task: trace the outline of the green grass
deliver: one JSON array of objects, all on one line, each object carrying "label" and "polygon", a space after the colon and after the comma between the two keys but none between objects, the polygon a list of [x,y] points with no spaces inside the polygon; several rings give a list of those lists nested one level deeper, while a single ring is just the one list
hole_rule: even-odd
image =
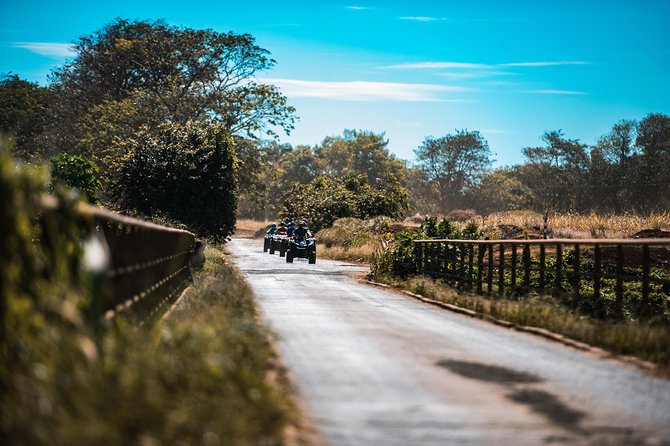
[{"label": "green grass", "polygon": [[100,349],[87,356],[82,354],[85,336],[77,331],[49,324],[47,315],[38,322],[43,328],[39,335],[25,340],[24,367],[14,367],[9,391],[2,396],[2,432],[12,445],[161,445],[284,445],[284,429],[297,416],[286,392],[268,377],[276,373],[276,358],[267,329],[259,323],[250,290],[235,270],[228,266],[220,249],[208,247],[205,268],[197,275],[190,297],[166,319],[149,327],[134,327],[119,319],[97,339]]},{"label": "green grass", "polygon": [[542,328],[603,349],[618,355],[629,355],[658,364],[659,372],[670,377],[670,326],[666,324],[657,324],[628,321],[603,321],[580,315],[557,302],[551,297],[536,294],[512,300],[479,296],[458,291],[441,282],[423,276],[410,278],[404,280],[377,274],[373,280],[413,292],[431,299],[469,309],[519,325]]}]

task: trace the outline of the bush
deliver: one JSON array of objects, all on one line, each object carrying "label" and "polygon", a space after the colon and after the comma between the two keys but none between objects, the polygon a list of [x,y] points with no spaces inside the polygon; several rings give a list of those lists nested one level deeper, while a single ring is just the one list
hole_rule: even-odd
[{"label": "bush", "polygon": [[321,176],[309,183],[305,184],[294,183],[286,197],[280,216],[285,219],[304,217],[310,221],[310,227],[315,231],[332,226],[336,219],[351,217],[362,219],[366,219],[379,216],[398,217],[408,208],[408,191],[394,179],[390,174],[382,180],[378,181],[374,188],[370,186],[366,175],[350,173],[341,177]]},{"label": "bush", "polygon": [[51,159],[51,182],[50,189],[52,190],[59,185],[64,185],[77,190],[83,194],[90,203],[98,204],[97,191],[101,189],[102,185],[98,178],[99,170],[95,163],[80,155],[69,155],[64,153],[58,155]]},{"label": "bush", "polygon": [[130,143],[130,153],[121,163],[115,178],[113,191],[115,197],[121,204],[147,216],[158,213],[186,224],[190,229],[202,236],[207,236],[221,240],[232,234],[236,219],[237,158],[235,154],[233,140],[216,126],[200,127],[191,124],[183,125],[163,125],[156,135],[142,134],[137,140]]},{"label": "bush", "polygon": [[417,261],[414,240],[426,238],[426,234],[420,229],[402,231],[398,233],[391,239],[387,239],[382,241],[375,252],[370,266],[371,276],[393,276],[403,278],[413,275],[417,273],[416,264]]}]

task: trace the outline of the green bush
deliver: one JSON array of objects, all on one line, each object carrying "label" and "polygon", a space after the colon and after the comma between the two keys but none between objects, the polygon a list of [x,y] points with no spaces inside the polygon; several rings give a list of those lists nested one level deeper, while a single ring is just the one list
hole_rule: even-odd
[{"label": "green bush", "polygon": [[102,184],[98,178],[99,174],[99,170],[95,163],[80,155],[71,155],[63,153],[58,155],[51,159],[51,182],[50,189],[52,190],[59,185],[63,185],[77,190],[83,194],[90,203],[98,204],[97,191],[102,188]]},{"label": "green bush", "polygon": [[280,215],[284,219],[306,217],[310,222],[310,227],[315,231],[332,226],[335,220],[348,217],[366,219],[379,216],[398,217],[409,207],[407,190],[391,175],[386,176],[372,187],[369,183],[366,175],[351,172],[341,177],[321,176],[306,184],[294,183],[287,194]]},{"label": "green bush", "polygon": [[129,155],[121,161],[115,176],[113,191],[115,198],[124,206],[134,209],[142,215],[151,216],[155,214],[161,214],[185,224],[195,233],[221,240],[233,234],[236,218],[237,159],[235,153],[233,140],[216,126],[199,127],[192,124],[183,125],[165,124],[154,134],[144,133],[129,143]]},{"label": "green bush", "polygon": [[372,277],[381,276],[393,276],[403,278],[413,275],[417,273],[417,261],[414,240],[426,238],[426,234],[420,229],[411,230],[398,232],[393,238],[383,240],[379,245],[373,257],[370,268]]}]

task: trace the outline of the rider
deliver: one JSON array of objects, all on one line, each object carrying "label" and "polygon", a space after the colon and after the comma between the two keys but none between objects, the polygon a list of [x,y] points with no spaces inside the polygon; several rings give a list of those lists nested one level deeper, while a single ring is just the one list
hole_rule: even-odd
[{"label": "rider", "polygon": [[291,220],[288,224],[287,227],[287,234],[290,238],[292,236],[296,226],[294,221]]},{"label": "rider", "polygon": [[267,229],[267,234],[270,235],[274,235],[277,229],[277,224],[275,223],[271,223],[273,224],[270,224],[268,231]]},{"label": "rider", "polygon": [[310,237],[312,236],[311,232],[308,227],[307,223],[304,219],[299,222],[298,226],[293,232],[294,237],[297,238],[303,238]]},{"label": "rider", "polygon": [[280,222],[279,226],[276,231],[276,234],[279,235],[286,235],[288,230],[286,226],[286,223],[282,221],[283,222]]}]

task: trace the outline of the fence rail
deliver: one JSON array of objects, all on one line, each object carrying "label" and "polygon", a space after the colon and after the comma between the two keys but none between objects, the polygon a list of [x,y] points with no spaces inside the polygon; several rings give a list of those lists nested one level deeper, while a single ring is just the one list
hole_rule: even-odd
[{"label": "fence rail", "polygon": [[419,273],[444,280],[460,288],[496,296],[518,296],[534,291],[549,293],[567,300],[584,312],[598,317],[611,316],[622,317],[627,314],[637,317],[660,316],[667,318],[666,308],[670,297],[670,239],[592,239],[584,240],[562,239],[538,240],[444,240],[415,240],[416,269]]},{"label": "fence rail", "polygon": [[[93,291],[92,313],[109,318],[122,313],[132,320],[141,324],[165,312],[191,280],[191,267],[198,242],[192,232],[163,226],[114,213],[98,207],[80,204],[75,211],[75,216],[85,241],[85,257],[95,264],[88,267],[95,269],[93,276],[97,281]],[[43,199],[43,225],[63,220],[63,209],[53,197]],[[50,216],[50,223],[45,221]]]}]

